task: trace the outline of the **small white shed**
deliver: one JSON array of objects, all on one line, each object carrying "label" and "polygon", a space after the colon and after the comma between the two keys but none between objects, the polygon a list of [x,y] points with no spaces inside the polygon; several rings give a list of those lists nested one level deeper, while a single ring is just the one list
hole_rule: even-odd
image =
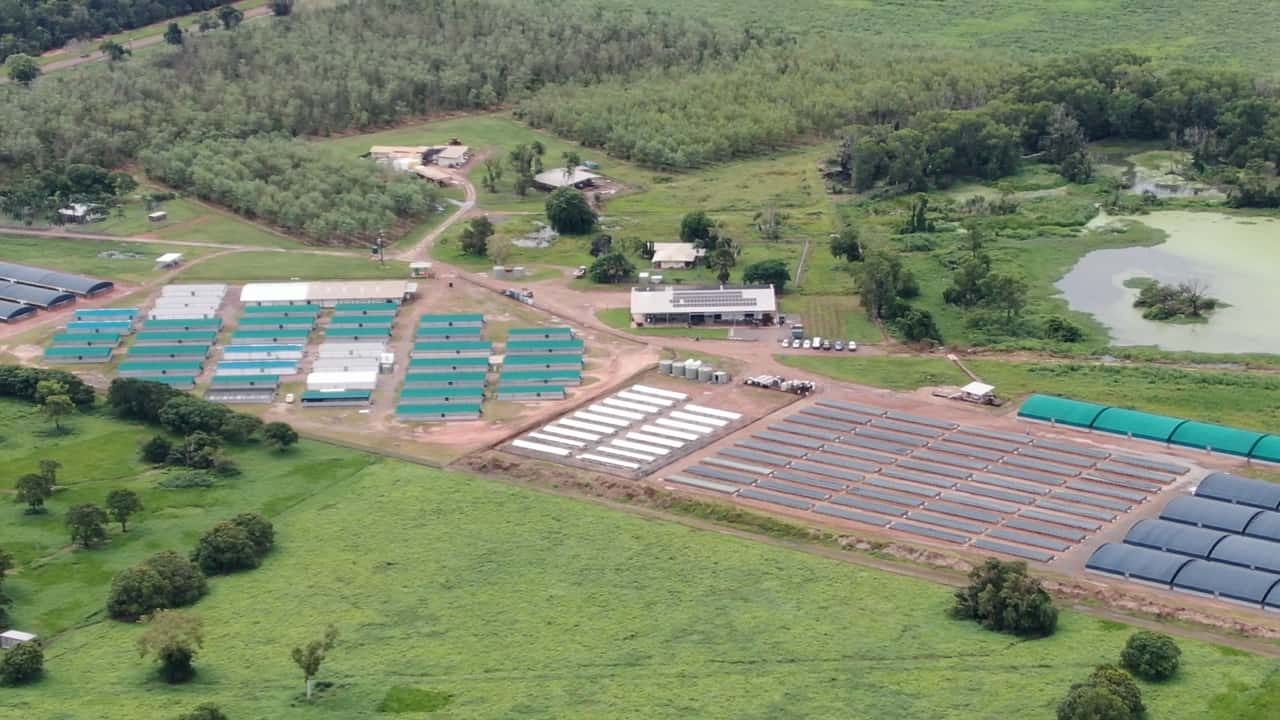
[{"label": "small white shed", "polygon": [[183,253],[164,253],[156,259],[156,264],[158,268],[173,268],[178,266],[184,258]]},{"label": "small white shed", "polygon": [[961,390],[964,399],[973,402],[987,402],[994,396],[995,386],[975,381],[964,386]]},{"label": "small white shed", "polygon": [[38,636],[34,634],[15,630],[8,630],[0,634],[0,649],[8,650],[21,644],[38,640]]}]

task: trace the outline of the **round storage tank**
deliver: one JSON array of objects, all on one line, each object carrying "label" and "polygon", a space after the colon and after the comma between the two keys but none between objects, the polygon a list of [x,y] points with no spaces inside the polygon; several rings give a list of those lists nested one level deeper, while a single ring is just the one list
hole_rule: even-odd
[{"label": "round storage tank", "polygon": [[698,380],[701,382],[711,382],[714,375],[714,368],[708,365],[703,365],[698,370]]},{"label": "round storage tank", "polygon": [[672,361],[668,359],[661,359],[658,368],[661,375],[672,375]]},{"label": "round storage tank", "polygon": [[689,359],[682,364],[681,368],[676,374],[682,377],[697,379],[697,369],[700,364],[699,360]]},{"label": "round storage tank", "polygon": [[715,371],[713,378],[713,384],[728,384],[730,380],[729,373],[725,371]]}]

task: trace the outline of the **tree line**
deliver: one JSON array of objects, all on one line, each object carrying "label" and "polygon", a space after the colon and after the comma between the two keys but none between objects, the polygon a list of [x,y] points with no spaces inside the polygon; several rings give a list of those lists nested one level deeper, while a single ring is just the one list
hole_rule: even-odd
[{"label": "tree line", "polygon": [[[53,76],[0,87],[0,180],[0,196],[12,184],[58,162],[114,168],[143,156],[157,175],[189,180],[175,165],[187,161],[230,178],[201,181],[191,169],[190,191],[211,200],[226,201],[255,215],[324,240],[338,241],[388,222],[387,207],[399,221],[413,221],[413,215],[397,211],[422,202],[407,202],[390,178],[368,180],[383,184],[367,214],[343,197],[344,181],[317,188],[316,179],[334,165],[309,165],[283,145],[252,147],[263,153],[283,152],[306,179],[287,183],[298,192],[268,186],[272,157],[249,158],[243,141],[263,135],[316,136],[386,125],[404,118],[449,110],[487,109],[518,100],[546,86],[570,81],[588,85],[651,67],[690,67],[737,57],[763,40],[721,31],[707,23],[648,12],[576,9],[492,0],[368,0],[294,15],[257,27],[245,25],[124,62],[82,67],[74,77]],[[343,177],[371,178],[351,170]],[[355,215],[341,222],[338,213]]]},{"label": "tree line", "polygon": [[206,11],[224,3],[228,0],[19,0],[0,4],[0,62],[15,53],[37,54],[64,46],[72,41],[134,29],[169,18],[196,12]]}]

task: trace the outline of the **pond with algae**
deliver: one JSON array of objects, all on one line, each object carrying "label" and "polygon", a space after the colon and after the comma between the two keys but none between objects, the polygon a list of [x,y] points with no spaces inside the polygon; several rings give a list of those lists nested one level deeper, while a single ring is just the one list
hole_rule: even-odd
[{"label": "pond with algae", "polygon": [[[1155,246],[1097,250],[1084,256],[1056,285],[1073,310],[1089,313],[1108,328],[1113,345],[1151,345],[1166,350],[1229,353],[1280,353],[1280,219],[1233,215],[1217,212],[1163,211],[1135,217],[1099,217],[1089,224],[1093,230],[1114,223],[1137,222],[1166,233],[1166,241]],[[1125,284],[1136,277],[1150,277],[1162,282],[1198,281],[1207,285],[1208,294],[1229,305],[1215,311],[1207,323],[1174,324],[1144,319],[1141,310],[1132,306],[1139,290]]]}]

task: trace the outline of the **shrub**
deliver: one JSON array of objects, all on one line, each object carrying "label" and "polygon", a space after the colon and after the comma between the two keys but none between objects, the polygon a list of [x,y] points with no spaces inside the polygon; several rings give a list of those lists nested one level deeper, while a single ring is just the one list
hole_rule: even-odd
[{"label": "shrub", "polygon": [[970,584],[955,593],[955,603],[951,611],[953,617],[975,620],[989,629],[1021,636],[1049,636],[1056,630],[1057,612],[1052,600],[1039,581],[1027,575],[1026,563],[1020,562],[1005,562],[992,557],[969,573]]},{"label": "shrub", "polygon": [[219,435],[232,444],[243,444],[248,442],[262,430],[264,426],[263,422],[258,418],[250,415],[234,413],[224,419],[219,429]]},{"label": "shrub", "polygon": [[162,427],[179,436],[186,436],[196,432],[220,435],[225,424],[234,413],[224,406],[197,398],[184,393],[169,400],[160,411],[158,420]]},{"label": "shrub", "polygon": [[225,713],[223,713],[217,705],[210,703],[203,703],[195,708],[190,712],[181,715],[175,720],[229,720]]},{"label": "shrub", "polygon": [[545,204],[546,215],[551,226],[557,232],[563,234],[587,234],[594,228],[597,218],[596,212],[591,208],[583,194],[575,189],[566,187],[555,190],[548,197]]},{"label": "shrub", "polygon": [[1131,720],[1131,714],[1123,702],[1106,688],[1087,683],[1074,686],[1057,708],[1057,720]]},{"label": "shrub", "polygon": [[160,480],[156,486],[166,489],[185,489],[206,488],[214,486],[217,481],[210,473],[203,471],[184,471],[171,474]]},{"label": "shrub", "polygon": [[243,530],[253,545],[258,556],[264,556],[274,547],[274,529],[272,523],[260,514],[254,513],[242,513],[232,518],[231,523]]},{"label": "shrub", "polygon": [[98,506],[91,504],[82,504],[71,507],[67,512],[65,518],[65,523],[70,533],[72,542],[77,543],[86,548],[90,548],[106,539],[107,535],[105,525],[109,520],[107,512]]},{"label": "shrub", "polygon": [[590,267],[589,276],[593,282],[603,284],[621,282],[633,276],[636,270],[633,264],[621,252],[611,252],[598,258]]},{"label": "shrub", "polygon": [[138,648],[143,657],[151,653],[161,663],[160,674],[165,681],[174,684],[189,681],[195,674],[193,660],[203,642],[203,622],[199,616],[166,610],[155,614],[148,621],[148,631],[139,639]]},{"label": "shrub", "polygon": [[743,283],[754,284],[772,284],[777,293],[783,293],[786,284],[792,278],[784,261],[776,259],[770,259],[754,263],[743,269]]},{"label": "shrub", "polygon": [[1044,339],[1067,343],[1073,343],[1081,341],[1084,337],[1083,332],[1077,325],[1059,316],[1050,316],[1043,322],[1042,333]]},{"label": "shrub", "polygon": [[29,641],[18,645],[5,652],[0,657],[0,684],[7,685],[21,685],[33,682],[42,674],[44,658],[42,644],[38,641]]},{"label": "shrub", "polygon": [[265,425],[262,429],[262,436],[267,445],[278,451],[282,451],[297,443],[299,438],[298,434],[289,424],[282,422],[272,422]]},{"label": "shrub", "polygon": [[173,447],[166,460],[167,464],[202,469],[211,469],[216,466],[220,457],[221,441],[218,437],[201,431],[196,431],[187,436],[181,444]]},{"label": "shrub", "polygon": [[41,382],[51,381],[65,386],[65,394],[78,408],[86,408],[92,406],[96,398],[94,389],[74,374],[63,371],[10,365],[2,365],[0,369],[0,396],[11,397],[32,402],[42,400],[38,396],[38,387]]},{"label": "shrub", "polygon": [[167,460],[173,448],[172,443],[162,436],[156,435],[146,442],[140,449],[141,458],[148,463],[157,464],[164,464]]},{"label": "shrub", "polygon": [[1180,664],[1180,649],[1172,638],[1165,634],[1146,631],[1140,631],[1133,634],[1128,640],[1121,654],[1121,665],[1134,675],[1145,680],[1156,682],[1166,680],[1175,674]]},{"label": "shrub", "polygon": [[171,550],[157,554],[140,564],[119,573],[113,581],[107,604],[108,613],[116,619],[133,620],[159,609],[181,607],[193,603],[207,592],[207,581],[196,566]]},{"label": "shrub", "polygon": [[241,570],[256,568],[260,561],[256,546],[242,527],[228,521],[217,524],[202,536],[192,554],[191,558],[206,575],[229,573]]}]

